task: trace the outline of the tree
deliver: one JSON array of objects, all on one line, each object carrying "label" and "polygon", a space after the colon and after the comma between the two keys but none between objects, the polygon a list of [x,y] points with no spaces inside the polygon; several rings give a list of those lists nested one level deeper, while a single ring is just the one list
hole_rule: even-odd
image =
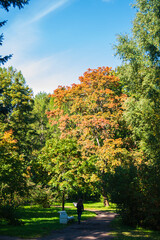
[{"label": "tree", "polygon": [[50,175],[50,180],[48,184],[57,192],[58,192],[58,196],[62,196],[62,210],[64,210],[65,196],[68,193],[74,188],[76,188],[77,182],[81,183],[82,185],[82,178],[79,172],[80,168],[81,160],[80,153],[77,148],[77,145],[75,141],[71,139],[60,139],[52,138],[46,142],[46,145],[42,150],[39,156],[39,163],[47,170],[49,177]]},{"label": "tree", "polygon": [[[6,10],[7,11],[9,11],[9,7],[11,6],[16,7],[16,5],[19,9],[24,8],[22,7],[30,1],[28,0],[7,0],[9,1],[5,0],[1,0],[0,2],[0,6]],[[3,57],[0,55],[0,64],[3,64],[8,61],[8,58],[9,60],[12,56],[11,54]],[[0,27],[4,26],[5,25],[7,21],[6,20],[1,22],[0,23]],[[1,34],[0,37],[0,46],[2,45],[3,39],[3,34]]]},{"label": "tree", "polygon": [[140,202],[136,211],[141,210],[143,214],[141,214],[141,219],[137,219],[138,223],[155,228],[158,228],[159,224],[159,211],[156,210],[159,205],[160,199],[159,189],[160,187],[159,182],[160,158],[159,160],[160,152],[160,126],[159,122],[160,116],[160,78],[159,80],[160,71],[160,13],[159,15],[160,3],[158,0],[137,0],[135,5],[137,12],[133,23],[132,34],[131,38],[127,35],[118,37],[118,44],[116,47],[116,53],[123,60],[123,64],[118,68],[117,73],[121,80],[125,92],[129,97],[125,105],[126,110],[124,116],[132,132],[133,139],[137,147],[137,151],[141,156],[142,161],[141,166],[137,166],[138,174],[138,180],[141,187],[141,196],[144,202]]},{"label": "tree", "polygon": [[33,114],[33,115],[35,119],[33,126],[33,127],[36,131],[38,135],[37,138],[37,142],[39,142],[39,146],[42,148],[45,144],[46,140],[49,135],[50,131],[49,132],[50,127],[46,112],[49,110],[49,106],[50,98],[49,98],[47,93],[43,92],[41,92],[37,94],[34,99]]},{"label": "tree", "polygon": [[159,34],[160,30],[160,21],[159,10],[160,4],[158,0],[150,1],[145,0],[141,1],[136,2],[137,13],[134,21],[132,31],[133,35],[130,39],[128,36],[118,36],[119,43],[116,47],[117,53],[123,61],[124,64],[118,70],[120,78],[123,83],[125,91],[131,96],[128,100],[127,104],[128,114],[126,112],[126,118],[133,127],[133,131],[134,135],[145,152],[150,151],[150,154],[160,154],[156,152],[159,148],[159,134],[157,135],[160,126],[159,124],[160,106],[159,102],[160,86],[159,76],[160,72],[160,38]]},{"label": "tree", "polygon": [[17,142],[16,143],[20,156],[22,153],[26,161],[26,165],[30,157],[31,153],[33,149],[34,131],[32,128],[31,123],[33,123],[32,111],[33,107],[33,102],[32,91],[26,84],[22,74],[18,72],[11,67],[7,69],[5,68],[0,68],[0,114],[0,119],[1,129],[3,132],[12,130],[14,138]]},{"label": "tree", "polygon": [[[74,84],[70,87],[60,87],[54,91],[53,98],[53,103],[54,109],[47,113],[51,123],[59,128],[61,139],[65,138],[69,136],[76,138],[82,154],[83,162],[86,173],[84,176],[84,182],[89,183],[87,182],[94,183],[101,182],[101,186],[104,197],[108,197],[103,182],[105,182],[104,178],[107,171],[117,164],[121,164],[121,160],[118,153],[123,144],[121,137],[120,130],[122,111],[122,104],[126,96],[122,94],[119,79],[115,76],[113,71],[108,67],[101,67],[97,69],[89,69],[83,76],[79,78],[80,82],[79,84]],[[111,157],[114,152],[114,159]]]},{"label": "tree", "polygon": [[23,156],[18,154],[16,144],[17,141],[14,139],[12,130],[5,132],[4,133],[0,132],[0,160],[1,158],[0,165],[0,189],[1,205],[6,204],[10,201],[11,204],[13,204],[14,198],[14,193],[21,195],[25,192],[26,186],[26,179],[24,175],[23,166],[23,160],[24,162]]}]

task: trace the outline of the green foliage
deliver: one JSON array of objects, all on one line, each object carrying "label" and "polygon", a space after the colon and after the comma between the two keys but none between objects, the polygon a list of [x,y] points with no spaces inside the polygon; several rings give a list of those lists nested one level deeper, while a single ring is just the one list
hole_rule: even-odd
[{"label": "green foliage", "polygon": [[49,208],[52,204],[54,199],[53,198],[53,194],[54,194],[51,188],[44,186],[44,187],[40,184],[36,185],[35,184],[32,188],[32,189],[29,194],[30,197],[29,198],[31,203],[33,204],[37,204],[43,207],[44,208]]},{"label": "green foliage", "polygon": [[133,166],[132,166],[124,168],[122,167],[117,167],[114,174],[108,174],[108,180],[109,184],[108,186],[108,190],[110,193],[111,197],[111,201],[112,201],[117,204],[117,210],[120,214],[122,218],[124,223],[135,226],[140,223],[142,211],[141,211],[143,199],[143,192],[141,195],[140,187],[138,179],[137,168]]},{"label": "green foliage", "polygon": [[[132,139],[134,142],[134,148],[131,152],[135,155],[132,159],[132,165],[135,169],[133,181],[133,186],[131,187],[130,176],[131,178],[131,166],[121,169],[121,172],[115,172],[113,183],[117,177],[117,183],[114,189],[120,194],[116,196],[121,203],[120,209],[125,211],[121,214],[126,214],[127,221],[134,224],[137,223],[144,226],[149,226],[155,229],[159,229],[160,224],[158,219],[159,211],[158,212],[160,199],[159,186],[160,153],[160,101],[159,103],[160,95],[160,33],[160,13],[159,15],[160,3],[158,0],[137,0],[134,6],[136,7],[137,12],[133,23],[132,34],[131,38],[127,35],[118,37],[118,45],[115,47],[117,55],[119,55],[123,62],[122,66],[117,69],[117,73],[121,80],[123,90],[129,97],[124,106],[124,117],[132,133]],[[129,192],[127,189],[127,194],[130,193],[130,195],[124,196],[124,188],[118,184],[118,180],[122,181],[123,177],[128,183]],[[129,212],[135,208],[136,215]],[[127,203],[127,196],[130,201]],[[127,168],[128,173],[125,172]]]},{"label": "green foliage", "polygon": [[18,220],[17,216],[16,215],[16,208],[12,205],[8,204],[10,203],[4,203],[6,204],[1,204],[0,207],[0,219],[1,221],[4,220],[8,223],[7,224],[15,226],[22,225],[22,221]]},{"label": "green foliage", "polygon": [[33,128],[36,132],[38,134],[36,138],[37,146],[39,146],[39,148],[42,148],[45,144],[46,140],[50,137],[51,133],[50,128],[51,130],[51,127],[48,120],[46,112],[49,110],[49,106],[50,100],[49,96],[44,92],[40,92],[35,96],[34,101],[33,109],[32,113],[34,117],[35,120],[32,126],[33,126]]},{"label": "green foliage", "polygon": [[[159,217],[160,213],[159,204],[159,191],[160,187],[159,180],[159,173],[156,172],[159,170],[154,167],[156,166],[148,166],[143,163],[140,168],[135,165],[131,164],[125,167],[117,167],[114,173],[108,174],[107,179],[108,184],[107,187],[108,192],[110,193],[111,201],[117,204],[118,214],[119,212],[124,223],[133,226],[141,226],[154,229],[159,229],[160,224]],[[152,173],[156,173],[153,175]]]},{"label": "green foliage", "polygon": [[67,201],[69,200],[70,201],[74,201],[72,202],[78,201],[81,197],[85,202],[88,201],[100,201],[101,195],[100,195],[101,193],[100,184],[97,183],[97,185],[95,184],[92,185],[94,186],[90,186],[89,183],[87,187],[87,184],[84,184],[84,186],[82,186],[77,189],[72,189],[74,190],[70,192],[68,196]]},{"label": "green foliage", "polygon": [[0,68],[0,113],[1,111],[0,117],[0,121],[1,129],[4,131],[12,130],[14,138],[18,141],[16,144],[18,148],[18,153],[23,155],[25,159],[29,159],[29,156],[31,153],[34,140],[34,132],[31,126],[31,124],[33,121],[31,114],[33,107],[33,101],[32,92],[30,88],[26,84],[22,74],[18,72],[11,67],[7,69],[5,68]]},{"label": "green foliage", "polygon": [[[77,186],[82,189],[77,193],[83,192],[86,197],[88,191],[93,196],[103,191],[103,195],[107,198],[105,188],[106,183],[103,178],[103,173],[115,167],[115,165],[121,165],[121,160],[120,155],[124,155],[122,150],[123,146],[122,133],[125,129],[121,119],[122,113],[122,105],[127,95],[122,94],[120,81],[109,67],[100,67],[96,69],[89,69],[79,78],[80,82],[79,84],[74,84],[70,87],[65,87],[59,86],[51,96],[53,103],[53,109],[48,114],[49,120],[59,131],[60,138],[72,137],[77,140],[78,147],[81,152],[81,163],[77,169],[79,178],[77,181]],[[81,184],[83,179],[85,184]]]},{"label": "green foliage", "polygon": [[56,134],[55,137],[47,141],[45,146],[40,152],[38,159],[38,163],[44,170],[44,175],[46,179],[45,184],[50,186],[54,193],[54,197],[62,198],[67,197],[70,199],[74,199],[78,200],[78,197],[82,197],[85,199],[95,199],[93,198],[99,199],[100,193],[99,186],[100,188],[99,182],[95,182],[94,177],[96,169],[95,164],[96,160],[97,159],[93,157],[89,159],[83,159],[79,150],[76,140],[68,138],[59,139]]},{"label": "green foliage", "polygon": [[48,174],[51,178],[49,182],[50,186],[51,186],[61,192],[65,191],[66,192],[70,191],[73,187],[77,185],[78,175],[77,170],[78,172],[78,167],[80,164],[80,153],[77,148],[76,142],[74,140],[70,139],[60,139],[54,138],[47,141],[45,146],[42,150],[39,156],[39,163],[41,163],[43,167],[47,170]]},{"label": "green foliage", "polygon": [[151,158],[157,158],[159,155],[160,144],[159,138],[160,126],[159,122],[160,114],[160,77],[159,79],[160,71],[160,17],[159,12],[160,4],[158,0],[151,1],[143,0],[137,0],[135,6],[137,9],[136,17],[133,23],[132,35],[131,39],[127,36],[119,36],[118,39],[119,44],[116,47],[117,54],[123,61],[123,65],[118,70],[118,74],[123,84],[123,89],[130,97],[126,103],[126,109],[125,118],[130,126],[131,125],[133,130],[133,134],[138,146]]},{"label": "green foliage", "polygon": [[21,72],[18,72],[11,67],[7,69],[5,68],[0,68],[0,160],[1,158],[0,167],[0,196],[2,200],[10,200],[12,204],[14,201],[14,194],[19,195],[18,194],[22,196],[27,189],[26,178],[28,174],[27,169],[31,158],[34,145],[32,141],[34,136],[34,132],[32,129],[31,124],[33,121],[31,114],[32,109],[33,105],[32,92],[26,84]]},{"label": "green foliage", "polygon": [[0,193],[1,203],[9,200],[12,201],[14,200],[14,194],[15,192],[20,194],[22,196],[26,188],[26,180],[23,174],[24,173],[23,168],[23,157],[18,155],[16,146],[16,141],[13,139],[12,132],[7,132],[3,134],[0,131],[0,160],[1,158],[0,165]]}]

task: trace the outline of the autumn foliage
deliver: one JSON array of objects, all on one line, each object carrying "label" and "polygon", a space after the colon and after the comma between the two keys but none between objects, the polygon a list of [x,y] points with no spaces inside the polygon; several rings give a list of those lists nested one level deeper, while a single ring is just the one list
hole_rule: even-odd
[{"label": "autumn foliage", "polygon": [[[81,172],[85,182],[92,183],[99,181],[103,182],[103,174],[99,174],[99,172],[107,172],[109,168],[115,167],[114,165],[121,165],[121,158],[116,158],[118,152],[121,151],[121,147],[123,144],[119,131],[121,123],[121,118],[123,109],[122,106],[126,97],[127,96],[121,93],[121,87],[118,79],[110,67],[100,67],[97,69],[89,69],[79,78],[80,82],[79,84],[74,84],[70,87],[59,86],[51,96],[53,99],[53,110],[48,113],[48,117],[51,124],[55,126],[55,129],[59,129],[60,138],[73,137],[77,142],[83,159],[82,163],[84,167],[83,172]],[[115,161],[113,163],[113,156]],[[100,184],[101,188],[102,184]]]},{"label": "autumn foliage", "polygon": [[119,79],[113,75],[111,68],[107,67],[100,67],[97,69],[88,69],[88,71],[84,73],[84,75],[79,78],[80,82],[79,84],[74,84],[70,87],[65,87],[59,86],[54,92],[52,96],[54,100],[54,108],[52,111],[48,112],[48,116],[52,124],[58,126],[60,132],[61,138],[68,136],[72,136],[76,138],[84,151],[85,155],[91,154],[98,150],[98,148],[103,146],[105,142],[109,139],[113,139],[115,132],[119,125],[119,120],[121,116],[122,112],[122,103],[125,99],[125,95],[121,94],[120,91]]}]

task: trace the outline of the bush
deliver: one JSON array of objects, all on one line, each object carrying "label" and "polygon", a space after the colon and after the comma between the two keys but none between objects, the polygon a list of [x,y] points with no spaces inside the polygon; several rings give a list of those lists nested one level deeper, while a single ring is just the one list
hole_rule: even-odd
[{"label": "bush", "polygon": [[123,222],[133,226],[135,226],[140,223],[142,216],[141,206],[142,200],[142,196],[139,188],[139,184],[138,180],[137,171],[136,167],[132,166],[128,167],[124,167],[126,168],[121,167],[117,167],[114,174],[112,174],[108,175],[108,190],[110,194],[111,198],[111,202],[113,202],[117,204],[118,213],[121,215]]},{"label": "bush", "polygon": [[160,212],[159,204],[160,202],[160,191],[157,190],[160,186],[158,179],[158,175],[153,167],[143,166],[143,165],[139,168],[133,165],[129,165],[131,166],[119,167],[115,168],[115,173],[108,174],[107,187],[111,197],[111,201],[117,204],[118,212],[122,218],[123,223],[133,226],[140,226],[156,230],[160,230],[160,218],[159,220]]},{"label": "bush", "polygon": [[5,220],[9,225],[13,225],[15,226],[24,224],[21,222],[23,221],[18,220],[18,217],[16,215],[16,208],[12,205],[11,205],[8,203],[4,205],[0,205],[0,218],[1,220]]},{"label": "bush", "polygon": [[30,194],[31,195],[30,200],[33,204],[38,204],[42,206],[44,208],[48,208],[52,205],[53,201],[53,194],[52,189],[46,186],[44,187],[40,184],[35,186],[34,187],[31,191]]}]

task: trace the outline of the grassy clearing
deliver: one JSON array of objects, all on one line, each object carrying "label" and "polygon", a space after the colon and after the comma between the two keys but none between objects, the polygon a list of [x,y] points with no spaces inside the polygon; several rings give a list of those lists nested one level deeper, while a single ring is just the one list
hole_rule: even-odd
[{"label": "grassy clearing", "polygon": [[[0,225],[0,235],[14,236],[24,238],[35,238],[43,236],[48,235],[51,231],[63,228],[67,226],[59,223],[59,215],[58,211],[62,211],[60,207],[53,207],[45,209],[39,206],[23,206],[25,207],[20,207],[17,211],[17,213],[19,217],[19,219],[23,221],[24,225],[18,226],[12,226],[8,225],[4,222],[3,221]],[[65,209],[69,216],[74,216],[76,221],[77,218],[77,214],[76,209],[73,205],[74,204],[70,204],[71,208],[67,208]],[[82,220],[84,220],[91,217],[94,217],[96,214],[92,212],[86,211],[84,211],[82,216]]]},{"label": "grassy clearing", "polygon": [[[88,201],[90,202],[85,202],[84,204],[84,208],[85,210],[96,211],[114,211],[114,213],[116,209],[116,205],[111,203],[109,207],[104,207],[104,206],[103,202],[92,202]],[[68,207],[73,207],[73,203],[66,203],[65,206]]]},{"label": "grassy clearing", "polygon": [[92,211],[96,210],[95,211],[99,210],[97,211],[112,211],[110,212],[114,211],[114,213],[116,209],[116,205],[111,203],[110,202],[110,206],[108,207],[104,207],[104,206],[103,202],[98,202],[94,203],[92,202],[88,202],[84,204],[85,209],[87,209]]},{"label": "grassy clearing", "polygon": [[114,230],[113,232],[112,230],[112,235],[115,237],[114,240],[160,240],[160,232],[159,232],[148,230],[141,228],[134,228],[127,226],[123,225],[121,220],[120,217],[117,217],[112,221],[111,225]]}]

